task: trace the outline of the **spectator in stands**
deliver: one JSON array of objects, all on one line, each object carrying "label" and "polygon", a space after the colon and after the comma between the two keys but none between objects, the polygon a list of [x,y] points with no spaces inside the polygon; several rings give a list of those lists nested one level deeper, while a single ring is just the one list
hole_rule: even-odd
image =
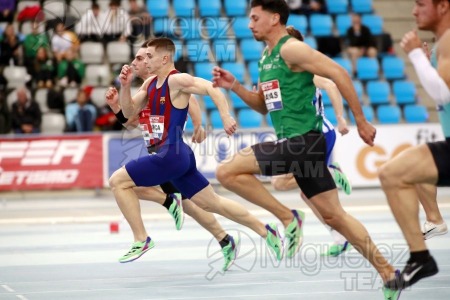
[{"label": "spectator in stands", "polygon": [[81,17],[80,21],[76,24],[75,29],[76,34],[77,33],[78,37],[81,42],[88,41],[100,42],[102,39],[102,27],[100,14],[101,14],[99,5],[97,3],[93,3],[90,9],[85,12]]},{"label": "spectator in stands", "polygon": [[114,113],[110,107],[110,106],[106,104],[106,105],[100,108],[99,111],[99,115],[97,119],[96,120],[96,125],[103,131],[118,131],[122,130],[122,125],[117,119]]},{"label": "spectator in stands", "polygon": [[66,106],[65,113],[67,125],[67,130],[71,132],[88,132],[93,130],[95,119],[96,121],[97,112],[96,108],[92,104],[88,103],[89,100],[86,89],[80,88],[77,94],[77,98],[75,102],[71,103]]},{"label": "spectator in stands", "polygon": [[12,121],[12,128],[14,133],[40,133],[40,128],[42,116],[40,108],[38,103],[32,100],[29,96],[28,90],[24,86],[16,89],[17,100],[13,103],[11,115]]},{"label": "spectator in stands", "polygon": [[358,58],[362,56],[375,57],[377,56],[377,51],[373,37],[370,30],[367,26],[363,25],[361,21],[361,15],[354,13],[352,15],[352,24],[347,31],[346,39],[347,47],[348,45],[347,51],[350,58],[352,62],[354,72],[356,72],[356,62]]},{"label": "spectator in stands", "polygon": [[14,0],[0,0],[0,22],[3,22],[12,23],[14,19],[14,17],[16,6],[16,1]]},{"label": "spectator in stands", "polygon": [[43,47],[50,49],[49,41],[46,34],[39,32],[39,22],[32,22],[32,32],[26,36],[23,44],[24,52],[24,64],[27,68],[27,72],[33,76],[36,76],[33,72],[34,66],[34,62],[36,58],[38,50]]},{"label": "spectator in stands", "polygon": [[13,24],[8,24],[5,28],[0,45],[0,65],[6,65],[10,64],[11,58],[14,65],[21,65],[22,63],[23,52],[22,48],[22,44],[18,36],[15,31]]},{"label": "spectator in stands", "polygon": [[80,85],[85,75],[85,66],[83,62],[75,56],[75,51],[72,49],[70,49],[65,52],[63,59],[58,63],[57,68],[57,77],[59,81],[60,86],[64,87],[68,86],[75,87]]},{"label": "spectator in stands", "polygon": [[103,30],[103,42],[107,44],[112,41],[121,41],[125,42],[131,34],[132,30],[131,27],[130,18],[127,12],[122,8],[120,8],[120,1],[116,0],[111,0],[109,5],[109,9],[105,12],[101,12],[100,21],[101,19],[100,25]]},{"label": "spectator in stands", "polygon": [[150,35],[150,28],[152,19],[145,5],[140,7],[136,0],[129,0],[129,14],[131,22],[132,29],[132,33],[131,38],[135,40],[139,35],[143,34],[146,40]]},{"label": "spectator in stands", "polygon": [[55,33],[51,39],[51,43],[53,54],[58,63],[64,58],[65,54],[68,50],[72,50],[76,53],[78,53],[79,45],[79,40],[73,32],[66,30],[64,23],[58,20],[55,27]]},{"label": "spectator in stands", "polygon": [[2,91],[0,94],[0,134],[6,134],[10,132],[11,126],[11,117],[7,103],[5,95]]},{"label": "spectator in stands", "polygon": [[34,66],[31,74],[33,78],[37,83],[37,88],[52,88],[53,86],[55,75],[55,69],[53,60],[49,57],[48,52],[46,47],[40,47],[37,52],[36,57],[34,61]]},{"label": "spectator in stands", "polygon": [[286,0],[287,3],[290,9],[291,13],[296,14],[301,14],[309,16],[311,14],[315,13],[319,13],[323,14],[327,13],[326,7],[325,0]]}]

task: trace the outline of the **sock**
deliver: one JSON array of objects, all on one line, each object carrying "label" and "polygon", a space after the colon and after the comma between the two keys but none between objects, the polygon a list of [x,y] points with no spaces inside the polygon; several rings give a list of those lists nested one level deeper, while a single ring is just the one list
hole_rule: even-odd
[{"label": "sock", "polygon": [[219,242],[219,243],[221,247],[222,248],[223,248],[229,244],[230,241],[230,237],[227,233],[226,236],[220,241]]},{"label": "sock", "polygon": [[427,250],[422,250],[424,251],[410,252],[410,257],[409,262],[413,262],[422,263],[426,262],[430,256],[429,251]]},{"label": "sock", "polygon": [[169,210],[172,203],[173,203],[173,199],[171,195],[172,194],[167,194],[166,197],[166,199],[164,203],[163,204],[164,208],[165,207]]}]

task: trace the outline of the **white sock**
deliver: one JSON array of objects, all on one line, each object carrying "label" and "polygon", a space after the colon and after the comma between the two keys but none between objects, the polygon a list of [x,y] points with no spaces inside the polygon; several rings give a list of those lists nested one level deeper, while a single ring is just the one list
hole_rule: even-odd
[{"label": "white sock", "polygon": [[337,244],[342,245],[347,241],[346,238],[337,231],[330,227],[329,226],[330,233],[334,240],[334,243]]}]

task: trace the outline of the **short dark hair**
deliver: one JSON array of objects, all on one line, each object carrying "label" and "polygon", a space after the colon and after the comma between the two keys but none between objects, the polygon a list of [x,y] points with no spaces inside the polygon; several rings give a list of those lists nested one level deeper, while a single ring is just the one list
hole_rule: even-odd
[{"label": "short dark hair", "polygon": [[292,26],[287,26],[286,29],[288,33],[288,34],[297,39],[301,41],[304,41],[304,38],[301,32]]},{"label": "short dark hair", "polygon": [[285,0],[252,0],[251,3],[251,8],[258,7],[256,6],[261,6],[264,11],[268,11],[272,13],[276,13],[280,15],[280,23],[285,26],[289,17],[289,8]]},{"label": "short dark hair", "polygon": [[156,50],[162,49],[170,52],[173,54],[175,53],[175,45],[173,41],[171,39],[163,37],[160,37],[149,40],[147,43],[147,47],[155,47],[155,51]]}]

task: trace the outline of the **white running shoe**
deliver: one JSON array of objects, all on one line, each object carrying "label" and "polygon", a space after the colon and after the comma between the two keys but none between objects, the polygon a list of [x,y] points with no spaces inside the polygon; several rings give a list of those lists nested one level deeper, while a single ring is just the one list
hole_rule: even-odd
[{"label": "white running shoe", "polygon": [[441,224],[435,224],[431,222],[427,221],[425,221],[423,228],[423,235],[425,240],[426,240],[438,235],[443,235],[447,233],[448,231],[448,229],[446,223],[444,222]]}]

